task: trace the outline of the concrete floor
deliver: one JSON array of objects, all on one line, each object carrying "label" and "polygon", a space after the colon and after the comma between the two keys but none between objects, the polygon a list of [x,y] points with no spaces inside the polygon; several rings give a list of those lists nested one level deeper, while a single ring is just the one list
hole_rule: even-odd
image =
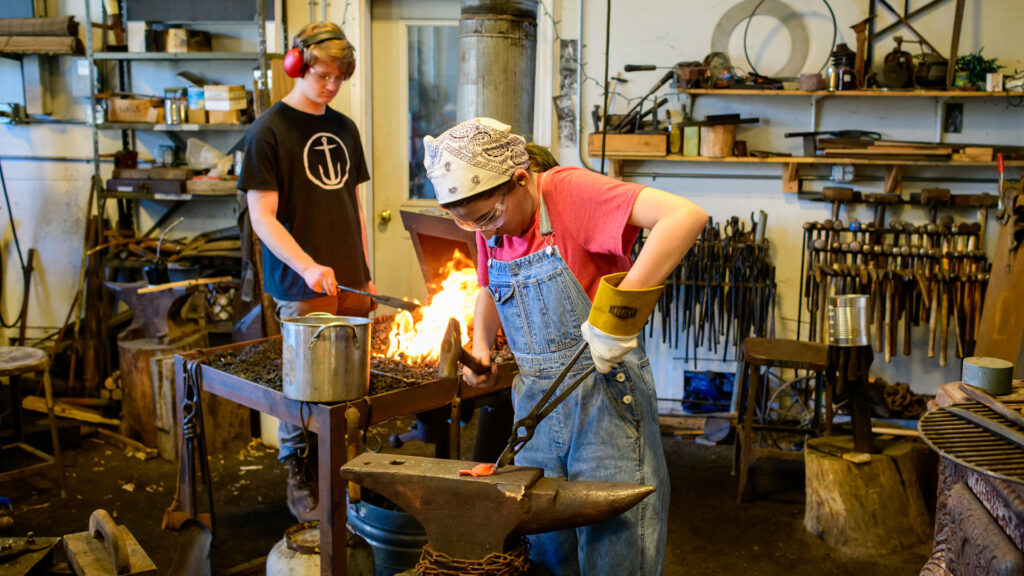
[{"label": "concrete floor", "polygon": [[[929,552],[928,544],[893,555],[852,558],[840,555],[803,529],[803,475],[801,462],[760,461],[753,479],[761,497],[743,506],[735,502],[736,478],[730,475],[732,445],[702,446],[691,438],[664,436],[663,440],[672,477],[672,495],[666,576],[730,575],[799,576],[835,575],[916,575]],[[20,536],[29,530],[40,536],[55,536],[86,530],[89,513],[103,507],[132,532],[163,573],[169,567],[177,548],[176,534],[160,530],[162,514],[174,496],[177,466],[159,459],[142,461],[127,457],[118,449],[87,437],[79,448],[66,451],[67,478],[71,495],[63,500],[52,477],[41,475],[0,485],[0,495],[12,498],[15,526],[1,536]],[[266,554],[293,522],[284,505],[285,469],[275,460],[275,451],[257,444],[212,458],[218,533],[211,556],[215,573]],[[411,444],[402,450],[410,453],[433,454],[430,446]],[[404,423],[395,422],[381,431],[384,438]]]}]

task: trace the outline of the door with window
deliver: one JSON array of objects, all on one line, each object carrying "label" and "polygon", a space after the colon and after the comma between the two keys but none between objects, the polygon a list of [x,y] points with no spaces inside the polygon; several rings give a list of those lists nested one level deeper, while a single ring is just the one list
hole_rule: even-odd
[{"label": "door with window", "polygon": [[425,175],[423,164],[423,136],[436,136],[455,124],[458,68],[458,23],[460,4],[458,0],[374,0],[371,4],[372,72],[372,102],[374,209],[373,219],[374,249],[374,281],[380,293],[424,299],[427,293],[409,233],[404,230],[399,212],[403,210],[415,211],[438,210],[433,189]]}]

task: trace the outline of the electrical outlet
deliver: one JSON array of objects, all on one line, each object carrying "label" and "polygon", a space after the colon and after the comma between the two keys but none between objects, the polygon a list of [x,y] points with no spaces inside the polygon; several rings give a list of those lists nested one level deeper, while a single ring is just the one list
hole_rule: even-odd
[{"label": "electrical outlet", "polygon": [[949,103],[945,103],[944,118],[944,127],[943,129],[945,133],[961,133],[963,122],[963,103]]}]

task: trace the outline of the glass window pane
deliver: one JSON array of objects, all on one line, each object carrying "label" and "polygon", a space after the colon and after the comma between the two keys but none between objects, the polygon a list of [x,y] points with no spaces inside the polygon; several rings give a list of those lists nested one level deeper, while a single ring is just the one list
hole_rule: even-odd
[{"label": "glass window pane", "polygon": [[458,69],[458,23],[434,25],[408,25],[408,65],[409,71],[408,88],[409,126],[409,198],[414,199],[436,199],[433,188],[426,176],[423,164],[423,137],[427,135],[437,136],[447,129],[455,125]]}]

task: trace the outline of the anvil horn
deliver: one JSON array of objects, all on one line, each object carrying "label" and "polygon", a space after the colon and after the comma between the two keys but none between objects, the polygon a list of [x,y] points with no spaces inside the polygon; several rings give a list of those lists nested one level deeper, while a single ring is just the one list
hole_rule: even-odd
[{"label": "anvil horn", "polygon": [[366,453],[350,461],[341,470],[342,477],[362,485],[388,498],[417,519],[425,528],[430,545],[435,551],[466,560],[480,560],[490,553],[507,551],[524,535],[593,524],[616,516],[630,509],[655,490],[652,486],[608,482],[574,481],[558,478],[543,478],[541,468],[510,466],[491,476],[469,477],[459,475],[459,470],[470,468],[476,463],[400,455]]}]

